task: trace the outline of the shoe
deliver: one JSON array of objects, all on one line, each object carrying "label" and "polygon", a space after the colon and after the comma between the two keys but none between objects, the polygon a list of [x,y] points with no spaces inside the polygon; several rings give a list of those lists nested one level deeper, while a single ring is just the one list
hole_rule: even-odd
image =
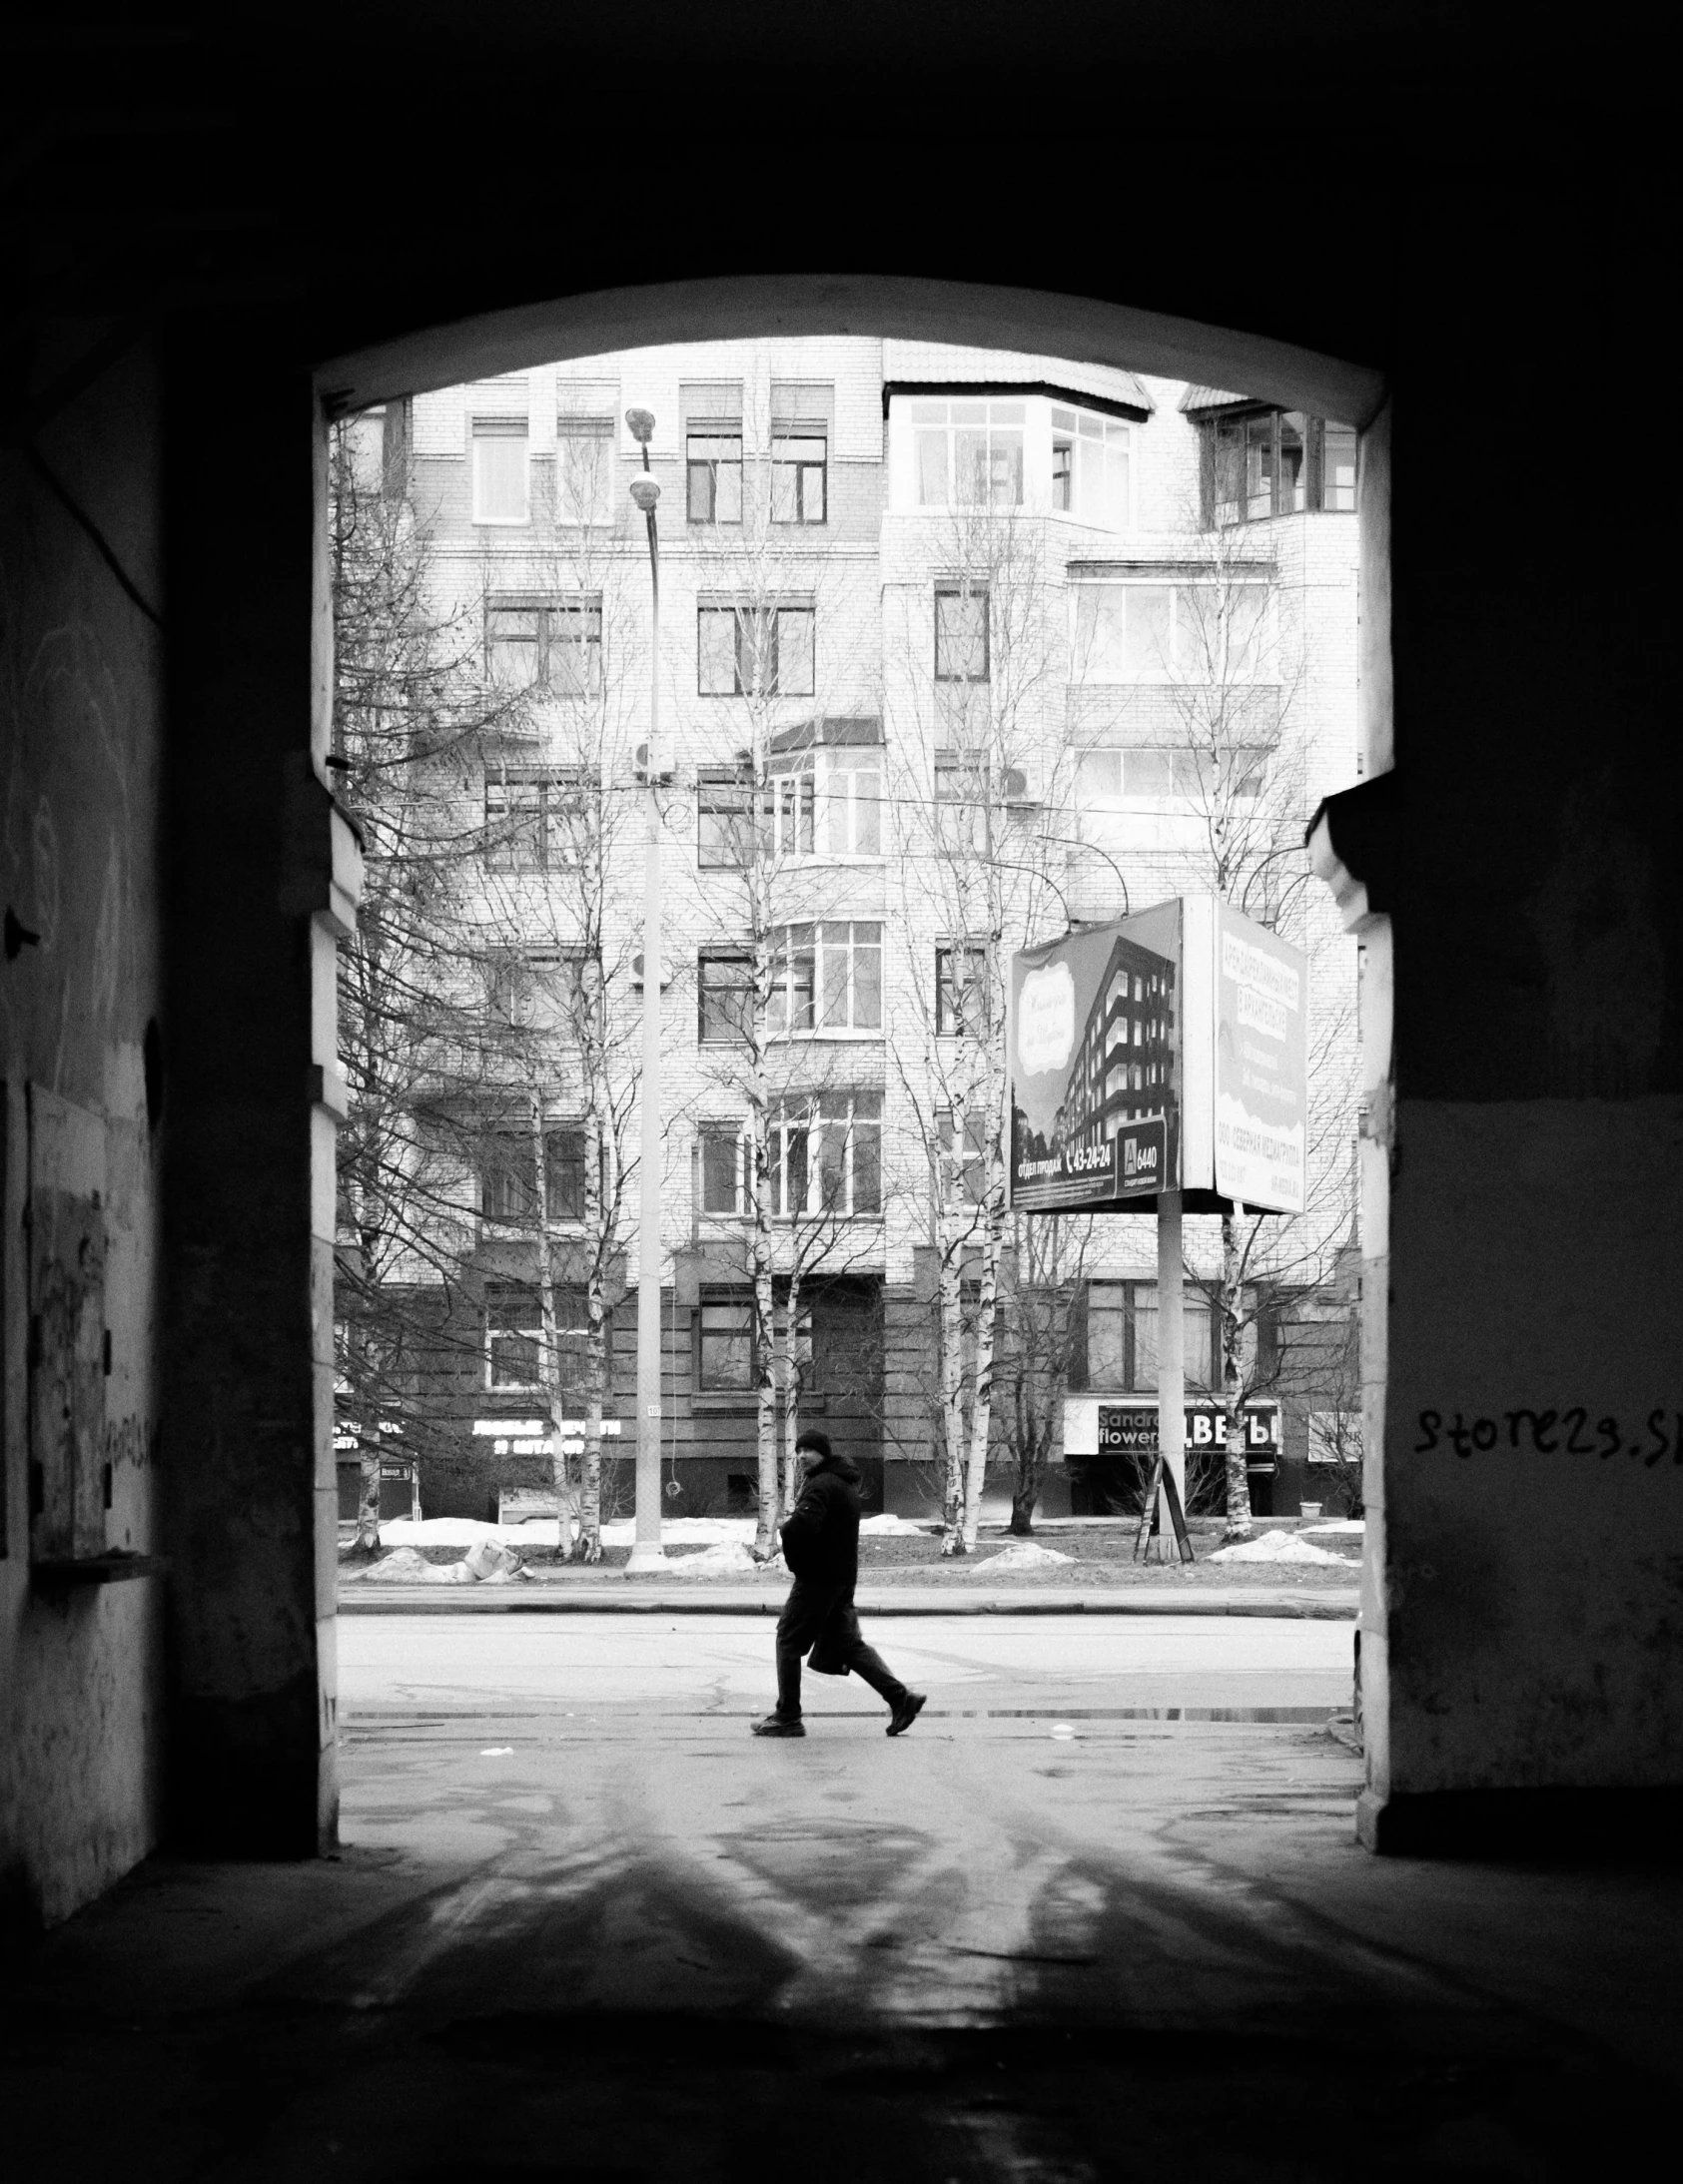
[{"label": "shoe", "polygon": [[803,1738],[806,1733],[803,1722],[798,1718],[792,1720],[774,1712],[764,1719],[753,1724],[751,1733],[756,1736],[783,1738]]},{"label": "shoe", "polygon": [[909,1693],[894,1709],[886,1733],[890,1737],[900,1736],[911,1727],[927,1703],[927,1695]]}]

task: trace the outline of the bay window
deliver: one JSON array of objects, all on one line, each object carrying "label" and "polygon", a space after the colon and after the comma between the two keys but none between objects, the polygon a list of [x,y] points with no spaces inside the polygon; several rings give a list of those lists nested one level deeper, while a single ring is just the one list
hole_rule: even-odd
[{"label": "bay window", "polygon": [[880,1033],[882,1025],[882,923],[834,920],[790,925],[778,930],[769,1026],[774,1037],[861,1032]]}]

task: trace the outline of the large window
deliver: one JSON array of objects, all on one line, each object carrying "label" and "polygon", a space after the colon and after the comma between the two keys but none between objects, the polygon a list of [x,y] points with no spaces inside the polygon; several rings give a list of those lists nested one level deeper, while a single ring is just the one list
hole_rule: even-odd
[{"label": "large window", "polygon": [[487,962],[488,1006],[493,1025],[510,1030],[580,1030],[589,999],[600,994],[600,960],[580,948],[496,952]]},{"label": "large window", "polygon": [[882,1095],[874,1091],[841,1091],[785,1102],[772,1119],[769,1150],[772,1214],[785,1220],[807,1217],[849,1218],[879,1214],[882,1208]]},{"label": "large window", "polygon": [[[530,1125],[515,1123],[488,1129],[480,1146],[481,1213],[485,1221],[532,1226],[539,1216],[535,1145]],[[584,1215],[586,1133],[580,1125],[545,1125],[543,1136],[548,1221],[579,1221]]]},{"label": "large window", "polygon": [[1130,524],[1131,425],[1119,419],[1054,405],[1051,412],[1053,454],[1052,505],[1086,522],[1113,530],[1126,530]]},{"label": "large window", "polygon": [[936,1112],[942,1195],[945,1203],[979,1205],[984,1198],[987,1176],[987,1116],[975,1110],[966,1111],[962,1154],[956,1150],[955,1119],[950,1109],[941,1109]]},{"label": "large window", "polygon": [[686,434],[687,517],[691,523],[741,524],[743,511],[743,441],[740,422],[690,429]]},{"label": "large window", "polygon": [[789,926],[780,930],[774,965],[769,1027],[773,1036],[796,1036],[817,1033],[877,1032],[882,1028],[882,926],[880,922],[827,921]]},{"label": "large window", "polygon": [[703,869],[741,870],[754,854],[753,786],[739,769],[703,769],[698,780],[697,864]]},{"label": "large window", "polygon": [[754,1387],[754,1312],[750,1298],[730,1299],[703,1299],[697,1310],[697,1384],[701,1391],[714,1393],[745,1392]]},{"label": "large window", "polygon": [[473,417],[470,430],[472,520],[477,523],[526,523],[529,519],[528,426],[524,416]]},{"label": "large window", "polygon": [[698,958],[697,975],[698,1007],[698,1040],[704,1044],[742,1044],[747,1040],[754,1003],[753,967],[751,958],[741,953],[705,952]]},{"label": "large window", "polygon": [[[1086,1315],[1087,1388],[1098,1392],[1155,1393],[1158,1383],[1158,1303],[1156,1283],[1125,1281],[1094,1281],[1088,1284]],[[1183,1297],[1185,1381],[1188,1392],[1208,1392],[1217,1382],[1212,1309],[1204,1295],[1189,1291]]]},{"label": "large window", "polygon": [[552,600],[494,595],[487,600],[485,624],[486,662],[489,675],[506,688],[544,687],[562,696],[594,696],[601,687],[602,610],[599,596]]},{"label": "large window", "polygon": [[986,1039],[990,1020],[988,968],[988,952],[985,946],[968,944],[936,948],[936,1036]]},{"label": "large window", "polygon": [[582,815],[580,801],[588,787],[576,772],[516,773],[511,770],[485,781],[483,851],[488,869],[517,872],[543,871],[568,864]]},{"label": "large window", "polygon": [[810,604],[759,608],[728,605],[698,608],[698,692],[702,695],[813,695],[815,616]]},{"label": "large window", "polygon": [[1083,812],[1121,803],[1189,802],[1205,807],[1255,802],[1263,792],[1269,753],[1265,746],[1233,745],[1223,749],[1140,747],[1091,750],[1080,760],[1077,777],[1077,802]]},{"label": "large window", "polygon": [[980,683],[989,680],[989,594],[985,587],[961,583],[937,585],[935,595],[935,674],[937,681]]},{"label": "large window", "polygon": [[1206,419],[1202,425],[1203,520],[1206,528],[1306,511],[1351,512],[1355,505],[1356,434],[1353,428],[1305,413],[1273,410]]},{"label": "large window", "polygon": [[842,857],[875,857],[882,853],[882,754],[879,747],[834,747],[788,754],[775,760],[770,795],[771,840],[774,853]]},{"label": "large window", "polygon": [[1269,669],[1269,587],[1264,581],[1223,583],[1081,583],[1076,585],[1072,677],[1076,682],[1181,681],[1218,686],[1266,680]]},{"label": "large window", "polygon": [[[538,1290],[529,1284],[487,1283],[484,1310],[485,1386],[492,1390],[534,1390],[541,1386],[542,1314]],[[578,1389],[583,1384],[588,1333],[587,1302],[582,1288],[568,1284],[554,1284],[552,1294],[555,1316],[556,1354],[554,1366],[561,1389]]]},{"label": "large window", "polygon": [[701,1211],[708,1215],[731,1218],[741,1215],[746,1207],[746,1173],[747,1143],[740,1123],[706,1121],[700,1125]]},{"label": "large window", "polygon": [[606,524],[614,522],[621,513],[617,497],[615,400],[609,398],[600,414],[561,410],[556,421],[555,513],[557,521],[569,525]]},{"label": "large window", "polygon": [[771,520],[777,524],[812,525],[826,523],[828,430],[820,424],[774,423],[771,448]]},{"label": "large window", "polygon": [[1025,403],[1021,400],[917,400],[911,404],[917,504],[927,506],[1020,507],[1024,501]]}]

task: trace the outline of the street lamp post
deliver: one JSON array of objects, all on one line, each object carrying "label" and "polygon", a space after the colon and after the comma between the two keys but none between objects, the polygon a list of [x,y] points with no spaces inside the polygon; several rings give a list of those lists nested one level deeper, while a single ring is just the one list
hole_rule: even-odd
[{"label": "street lamp post", "polygon": [[657,800],[658,756],[659,595],[656,508],[660,487],[649,471],[648,445],[655,424],[652,412],[635,407],[627,412],[627,427],[641,446],[643,468],[630,485],[631,498],[645,516],[651,568],[652,616],[649,736],[644,755],[645,849],[643,948],[642,1060],[640,1090],[640,1211],[638,1241],[637,1420],[634,1540],[627,1573],[666,1567],[661,1541],[662,1397],[660,1243],[662,1156],[660,978],[661,952],[661,820]]}]

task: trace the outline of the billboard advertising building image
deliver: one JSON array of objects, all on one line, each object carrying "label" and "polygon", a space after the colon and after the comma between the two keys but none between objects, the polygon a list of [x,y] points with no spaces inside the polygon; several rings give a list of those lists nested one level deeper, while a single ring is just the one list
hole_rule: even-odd
[{"label": "billboard advertising building image", "polygon": [[1259,1211],[1301,1212],[1306,1196],[1306,963],[1300,951],[1215,897],[1182,897],[1110,925],[1085,929],[1017,955],[1012,964],[1008,1034],[1009,1192],[1012,1205],[1024,1211],[1150,1211],[1162,1189],[1181,1189],[1186,1211],[1217,1211],[1238,1200]]}]

